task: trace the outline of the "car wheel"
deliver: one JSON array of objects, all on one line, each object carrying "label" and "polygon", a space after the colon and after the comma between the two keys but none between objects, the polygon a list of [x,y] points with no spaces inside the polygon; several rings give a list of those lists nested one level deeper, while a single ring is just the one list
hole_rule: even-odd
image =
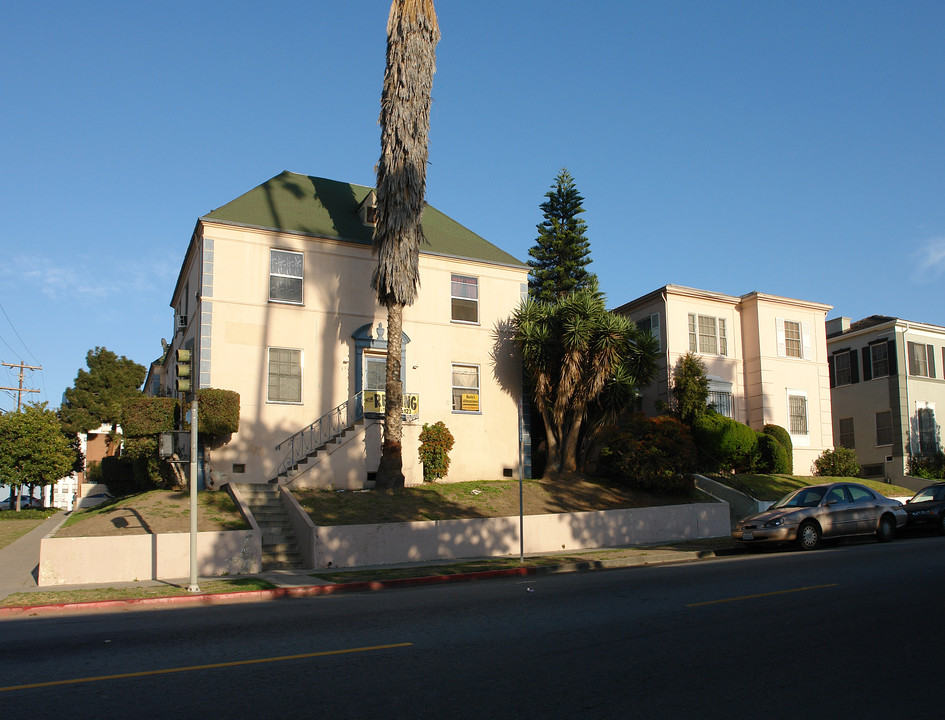
[{"label": "car wheel", "polygon": [[877,531],[877,538],[879,542],[889,542],[894,538],[896,529],[896,524],[892,515],[884,514],[880,519]]},{"label": "car wheel", "polygon": [[815,549],[820,545],[821,539],[821,532],[819,526],[815,523],[811,521],[805,521],[798,529],[796,542],[801,550],[811,550]]}]

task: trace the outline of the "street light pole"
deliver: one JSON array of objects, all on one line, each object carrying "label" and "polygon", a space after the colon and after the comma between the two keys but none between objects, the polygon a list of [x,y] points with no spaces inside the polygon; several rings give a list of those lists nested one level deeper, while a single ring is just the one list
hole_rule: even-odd
[{"label": "street light pole", "polygon": [[197,480],[198,440],[197,436],[198,420],[198,403],[195,391],[191,401],[191,429],[190,438],[191,444],[190,461],[190,584],[187,589],[192,593],[200,592],[197,575]]}]

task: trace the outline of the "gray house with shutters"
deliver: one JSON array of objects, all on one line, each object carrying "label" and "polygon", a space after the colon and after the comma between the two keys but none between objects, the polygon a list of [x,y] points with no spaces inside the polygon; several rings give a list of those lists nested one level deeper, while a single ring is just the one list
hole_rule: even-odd
[{"label": "gray house with shutters", "polygon": [[851,448],[856,452],[863,477],[906,485],[910,458],[939,452],[942,448],[941,426],[938,421],[939,413],[945,412],[945,327],[909,321],[894,317],[874,315],[855,322],[846,317],[827,320],[828,364],[835,445]]}]

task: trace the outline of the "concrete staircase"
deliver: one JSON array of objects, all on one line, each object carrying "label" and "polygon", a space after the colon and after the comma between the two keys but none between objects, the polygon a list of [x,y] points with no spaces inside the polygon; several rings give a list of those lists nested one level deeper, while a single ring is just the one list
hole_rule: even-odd
[{"label": "concrete staircase", "polygon": [[262,570],[303,568],[303,562],[299,546],[287,512],[281,500],[278,486],[267,484],[241,484],[237,486],[239,493],[243,497],[262,533]]}]

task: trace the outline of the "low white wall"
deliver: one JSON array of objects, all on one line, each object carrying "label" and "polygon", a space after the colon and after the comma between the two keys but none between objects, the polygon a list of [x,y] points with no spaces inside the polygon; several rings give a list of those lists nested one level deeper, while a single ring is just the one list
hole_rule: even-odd
[{"label": "low white wall", "polygon": [[[520,547],[519,517],[510,517],[345,526],[318,527],[315,547],[316,567],[351,567],[437,560],[518,555]],[[528,554],[654,543],[727,536],[730,532],[728,503],[698,503],[672,506],[575,513],[524,516],[524,551]]]},{"label": "low white wall", "polygon": [[[48,537],[41,540],[38,586],[132,581],[150,579],[176,579],[190,577],[190,537],[189,533],[168,534],[62,538]],[[199,532],[197,539],[197,568],[200,576],[258,573],[261,568],[261,537],[257,530]]]}]

